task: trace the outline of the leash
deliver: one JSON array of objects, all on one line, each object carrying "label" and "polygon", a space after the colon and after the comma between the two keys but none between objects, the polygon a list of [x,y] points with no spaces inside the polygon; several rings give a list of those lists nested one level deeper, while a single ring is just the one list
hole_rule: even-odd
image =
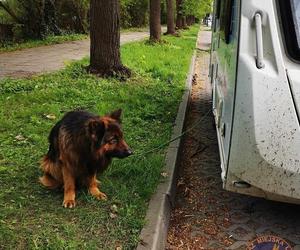
[{"label": "leash", "polygon": [[206,117],[210,114],[211,110],[209,110],[209,111],[205,113],[205,115],[200,118],[190,127],[184,131],[179,135],[160,145],[143,153],[135,155],[135,159],[146,155],[157,151],[164,147],[165,146],[179,139],[186,134],[196,127],[197,125],[201,124]]}]

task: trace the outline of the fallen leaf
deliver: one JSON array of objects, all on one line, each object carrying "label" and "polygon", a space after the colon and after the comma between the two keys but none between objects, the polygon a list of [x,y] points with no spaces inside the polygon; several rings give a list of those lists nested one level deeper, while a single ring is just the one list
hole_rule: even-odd
[{"label": "fallen leaf", "polygon": [[118,211],[118,209],[117,204],[116,206],[115,204],[111,206],[110,209],[112,213],[117,213]]},{"label": "fallen leaf", "polygon": [[165,172],[161,172],[161,176],[165,178],[169,175]]},{"label": "fallen leaf", "polygon": [[111,219],[113,219],[117,218],[117,214],[111,213],[109,215]]},{"label": "fallen leaf", "polygon": [[18,135],[14,138],[19,141],[22,141],[26,139],[25,137],[19,134],[20,135]]},{"label": "fallen leaf", "polygon": [[53,114],[49,114],[45,116],[47,117],[45,118],[48,118],[50,120],[55,120],[56,118],[57,117]]}]

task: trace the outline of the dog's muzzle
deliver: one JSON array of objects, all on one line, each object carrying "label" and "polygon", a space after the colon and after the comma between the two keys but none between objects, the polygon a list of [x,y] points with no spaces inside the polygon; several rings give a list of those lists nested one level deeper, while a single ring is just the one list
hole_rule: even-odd
[{"label": "dog's muzzle", "polygon": [[130,149],[127,150],[115,152],[114,151],[111,155],[111,157],[115,157],[123,159],[121,158],[125,158],[133,154],[133,151]]},{"label": "dog's muzzle", "polygon": [[124,158],[129,156],[133,154],[133,151],[130,149],[129,149],[125,151],[121,154],[123,156],[120,158]]}]

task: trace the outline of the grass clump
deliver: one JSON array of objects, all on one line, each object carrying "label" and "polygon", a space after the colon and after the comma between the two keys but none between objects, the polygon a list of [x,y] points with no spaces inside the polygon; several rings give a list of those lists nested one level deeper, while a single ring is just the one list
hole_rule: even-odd
[{"label": "grass clump", "polygon": [[[0,186],[0,249],[114,249],[120,245],[125,249],[133,249],[137,245],[139,233],[143,225],[148,202],[161,178],[161,169],[164,163],[164,150],[146,155],[142,153],[158,146],[169,140],[183,91],[191,57],[194,49],[198,27],[193,27],[188,31],[183,32],[181,38],[165,37],[168,43],[150,46],[142,42],[133,43],[122,46],[122,62],[134,71],[133,76],[124,83],[114,79],[101,79],[86,73],[85,68],[88,64],[88,58],[70,65],[65,69],[53,74],[49,74],[27,79],[12,80],[8,79],[0,81]],[[123,128],[126,140],[137,154],[124,160],[115,160],[106,172],[100,177],[102,190],[108,195],[108,202],[95,201],[84,189],[77,192],[77,207],[71,210],[62,208],[61,204],[63,197],[63,191],[49,191],[39,185],[38,178],[41,174],[39,167],[39,161],[48,148],[47,136],[52,126],[67,111],[75,109],[83,109],[100,114],[107,113],[117,108],[123,108]],[[114,204],[118,209],[116,218],[111,217],[111,208]]]}]

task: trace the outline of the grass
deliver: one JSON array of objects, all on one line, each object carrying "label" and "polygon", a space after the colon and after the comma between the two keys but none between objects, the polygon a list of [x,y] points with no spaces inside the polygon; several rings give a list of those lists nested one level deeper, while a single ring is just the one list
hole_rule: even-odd
[{"label": "grass", "polygon": [[[134,249],[137,245],[140,231],[143,225],[148,202],[157,185],[162,179],[161,173],[164,162],[164,150],[143,156],[143,152],[158,146],[170,139],[171,132],[183,91],[191,57],[195,44],[198,27],[194,26],[189,30],[183,32],[181,38],[165,37],[167,43],[151,46],[143,42],[133,43],[122,46],[122,59],[124,64],[133,70],[133,77],[126,82],[109,79],[104,80],[85,73],[83,66],[88,64],[88,58],[70,65],[65,69],[56,73],[44,75],[30,79],[6,80],[0,81],[0,194],[0,249],[115,249],[118,245],[125,249]],[[101,114],[109,112],[119,107],[123,109],[123,128],[126,140],[134,150],[136,155],[123,160],[116,160],[101,177],[101,190],[108,195],[108,201],[104,202],[93,199],[84,189],[77,192],[77,207],[73,209],[62,209],[63,192],[59,191],[50,191],[43,188],[38,182],[38,178],[41,174],[39,167],[39,159],[46,153],[48,145],[47,138],[50,129],[66,111],[78,108]],[[114,204],[117,208],[117,217],[113,218],[111,208]]]}]

